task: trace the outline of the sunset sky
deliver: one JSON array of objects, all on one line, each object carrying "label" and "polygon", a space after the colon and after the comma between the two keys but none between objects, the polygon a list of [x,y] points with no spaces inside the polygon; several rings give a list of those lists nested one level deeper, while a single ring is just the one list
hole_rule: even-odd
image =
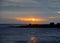
[{"label": "sunset sky", "polygon": [[[4,24],[2,23],[9,24],[24,24],[28,22],[29,24],[30,22],[30,21],[35,23],[39,22],[37,23],[45,23],[56,22],[54,23],[60,22],[60,0],[0,0],[0,24]],[[21,20],[22,19],[24,20]],[[30,20],[29,21],[29,19],[30,19]]]}]

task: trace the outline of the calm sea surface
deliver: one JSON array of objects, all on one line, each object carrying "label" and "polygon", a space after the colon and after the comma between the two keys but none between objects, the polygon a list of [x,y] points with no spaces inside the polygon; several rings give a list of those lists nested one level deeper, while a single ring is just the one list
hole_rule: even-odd
[{"label": "calm sea surface", "polygon": [[11,28],[7,26],[11,26],[9,25],[0,25],[0,43],[22,43],[21,41],[23,41],[23,43],[25,42],[25,41],[28,42],[29,41],[32,34],[35,35],[36,39],[36,42],[43,43],[60,43],[60,29],[56,28]]}]

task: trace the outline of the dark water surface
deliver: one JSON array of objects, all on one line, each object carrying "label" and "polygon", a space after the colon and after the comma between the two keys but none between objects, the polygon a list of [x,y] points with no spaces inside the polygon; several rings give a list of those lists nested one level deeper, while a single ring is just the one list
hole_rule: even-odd
[{"label": "dark water surface", "polygon": [[30,37],[32,33],[36,36],[36,40],[38,40],[35,42],[40,43],[60,43],[60,29],[56,28],[11,28],[7,26],[11,26],[9,25],[0,25],[0,43],[28,43],[28,42],[30,39]]}]

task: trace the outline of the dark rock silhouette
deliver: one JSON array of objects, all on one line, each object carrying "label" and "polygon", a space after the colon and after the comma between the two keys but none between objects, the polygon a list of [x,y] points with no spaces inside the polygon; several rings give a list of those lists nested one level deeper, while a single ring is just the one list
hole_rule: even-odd
[{"label": "dark rock silhouette", "polygon": [[58,23],[56,24],[59,29],[60,27],[60,23]]},{"label": "dark rock silhouette", "polygon": [[9,27],[20,28],[60,28],[60,23],[54,24],[54,22],[49,23],[51,24],[31,24],[20,26],[11,26]]}]

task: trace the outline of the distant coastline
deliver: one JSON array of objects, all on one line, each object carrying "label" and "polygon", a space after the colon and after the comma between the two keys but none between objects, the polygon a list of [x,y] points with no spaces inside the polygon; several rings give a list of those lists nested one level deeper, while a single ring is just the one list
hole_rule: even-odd
[{"label": "distant coastline", "polygon": [[60,23],[54,24],[53,22],[49,24],[30,24],[19,26],[21,25],[15,26],[11,26],[9,27],[16,28],[60,28]]}]

